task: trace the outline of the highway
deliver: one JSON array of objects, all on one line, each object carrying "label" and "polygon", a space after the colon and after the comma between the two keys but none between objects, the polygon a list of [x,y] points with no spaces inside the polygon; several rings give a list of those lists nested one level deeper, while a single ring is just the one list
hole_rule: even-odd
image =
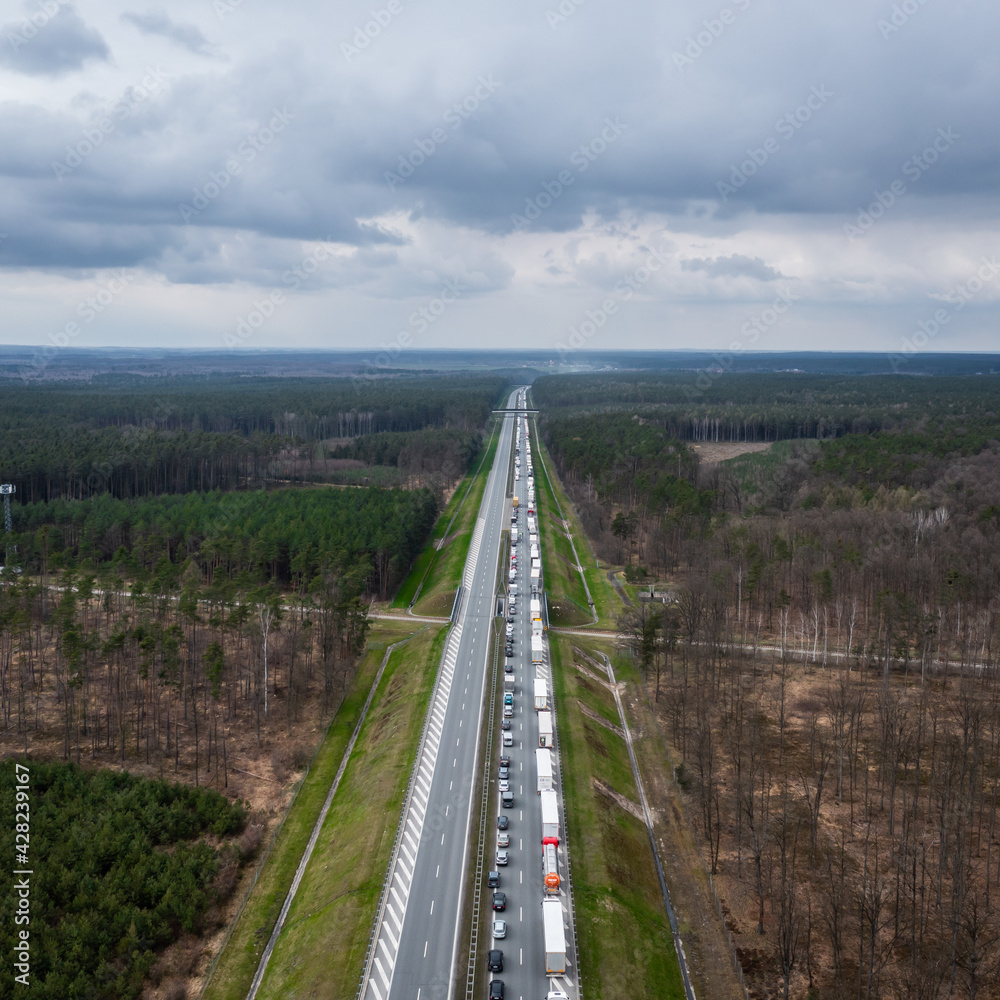
[{"label": "highway", "polygon": [[[514,626],[514,714],[512,718],[513,747],[502,749],[499,725],[492,757],[495,762],[502,752],[511,757],[511,789],[514,794],[514,809],[504,810],[498,805],[498,812],[506,812],[510,820],[509,864],[497,869],[508,901],[505,916],[508,926],[506,939],[494,941],[492,947],[504,951],[504,970],[493,975],[505,982],[505,1000],[544,1000],[548,991],[562,990],[571,998],[577,997],[577,976],[572,964],[575,952],[565,890],[559,894],[563,902],[567,961],[566,975],[549,979],[545,974],[544,940],[541,907],[543,888],[540,799],[536,791],[535,751],[538,746],[538,719],[534,707],[534,681],[536,674],[547,681],[550,704],[553,695],[547,647],[544,664],[536,668],[531,658],[530,584],[528,578],[530,565],[527,522],[528,494],[523,436],[521,478],[513,484],[519,500],[519,539],[516,546],[518,595]],[[554,778],[562,801],[558,747],[558,723],[556,719],[555,773]],[[561,843],[558,851],[560,875],[565,879],[567,871],[565,851]],[[498,787],[494,764],[493,787]]]},{"label": "highway", "polygon": [[[483,711],[484,687],[493,655],[496,578],[502,532],[509,524],[506,486],[512,451],[514,416],[505,416],[493,467],[489,474],[466,565],[459,612],[447,642],[402,823],[402,834],[389,870],[389,889],[377,919],[375,942],[362,983],[364,1000],[447,1000],[450,996],[461,932],[460,917],[468,858],[467,847]],[[516,390],[507,405],[515,406]]]},{"label": "highway", "polygon": [[[401,822],[401,835],[388,872],[388,889],[376,921],[373,945],[362,982],[363,1000],[451,1000],[455,995],[455,965],[466,928],[461,921],[467,868],[470,825],[479,802],[472,799],[484,722],[484,687],[492,671],[497,570],[503,533],[511,524],[511,503],[506,493],[513,452],[515,417],[504,416],[494,464],[489,474],[465,569],[458,613],[445,648],[410,791]],[[504,950],[504,971],[494,975],[505,982],[505,1000],[543,1000],[549,990],[562,989],[575,999],[575,970],[567,966],[567,976],[551,981],[545,974],[541,904],[542,894],[540,803],[535,788],[534,750],[538,742],[538,725],[533,706],[534,668],[531,661],[529,600],[518,599],[515,627],[515,713],[512,721],[513,747],[500,749],[501,729],[496,725],[492,787],[499,797],[495,762],[502,751],[511,755],[514,807],[509,810],[510,862],[502,871],[501,889],[507,894],[507,937],[492,943],[488,916],[482,926],[478,958],[484,971],[490,946]],[[520,514],[521,541],[518,546],[519,578],[527,576],[528,556],[526,514]],[[486,853],[487,868],[494,867],[496,830],[490,830]],[[528,503],[524,468],[516,488],[523,511]],[[574,952],[567,908],[566,913],[567,955],[571,963]],[[517,389],[509,397],[508,407],[516,406]],[[564,855],[560,847],[561,874],[565,874]],[[489,906],[490,890],[483,889]]]}]

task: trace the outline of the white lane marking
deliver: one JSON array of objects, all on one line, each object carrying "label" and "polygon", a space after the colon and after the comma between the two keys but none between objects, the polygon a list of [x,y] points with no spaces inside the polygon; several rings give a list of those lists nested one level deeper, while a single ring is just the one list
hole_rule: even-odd
[{"label": "white lane marking", "polygon": [[445,841],[445,834],[442,834],[441,841],[441,845],[443,845]]},{"label": "white lane marking", "polygon": [[433,899],[430,908],[430,914],[432,915],[434,911],[434,908],[435,902]]},{"label": "white lane marking", "polygon": [[435,878],[439,877],[440,871],[440,865],[438,865],[436,869]]},{"label": "white lane marking", "polygon": [[430,942],[426,941],[425,940],[425,945],[423,955],[424,959],[425,958],[427,957],[428,943]]},{"label": "white lane marking", "polygon": [[453,788],[453,779],[449,784],[449,790],[450,792]]},{"label": "white lane marking", "polygon": [[[375,963],[378,971],[381,976],[386,988],[388,988],[390,981],[389,977],[386,974],[380,960],[376,956]],[[373,980],[372,986],[377,989],[377,985]],[[379,996],[381,997],[381,992],[379,992]]]}]

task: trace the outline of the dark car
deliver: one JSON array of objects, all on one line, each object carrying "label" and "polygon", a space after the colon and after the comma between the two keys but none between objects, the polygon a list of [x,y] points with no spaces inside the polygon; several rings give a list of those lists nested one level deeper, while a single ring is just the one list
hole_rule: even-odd
[{"label": "dark car", "polygon": [[504,911],[506,908],[506,897],[504,892],[499,891],[493,893],[492,900],[492,909],[496,911]]},{"label": "dark car", "polygon": [[[504,669],[505,673],[513,673],[514,669],[513,665],[509,663],[505,663]],[[513,647],[507,647],[508,653],[512,655],[513,651]]]},{"label": "dark car", "polygon": [[499,814],[497,821],[497,828],[500,830],[507,830],[509,826],[509,822],[508,817],[504,814]]},{"label": "dark car", "polygon": [[507,658],[513,657],[514,653],[512,646],[507,646],[505,650],[505,654]]},{"label": "dark car", "polygon": [[500,756],[499,761],[499,765],[509,767],[511,763],[511,759],[509,755],[504,754]]},{"label": "dark car", "polygon": [[500,875],[498,871],[489,871],[488,873],[487,886],[491,888],[497,888],[500,884]]},{"label": "dark car", "polygon": [[504,1000],[505,993],[504,990],[504,984],[502,980],[495,979],[490,982],[489,993],[489,1000]]},{"label": "dark car", "polygon": [[503,971],[503,950],[495,949],[488,952],[488,969],[492,972],[498,972]]},{"label": "dark car", "polygon": [[507,731],[511,729],[511,720],[507,718],[503,718],[501,721],[501,726],[502,730]]}]

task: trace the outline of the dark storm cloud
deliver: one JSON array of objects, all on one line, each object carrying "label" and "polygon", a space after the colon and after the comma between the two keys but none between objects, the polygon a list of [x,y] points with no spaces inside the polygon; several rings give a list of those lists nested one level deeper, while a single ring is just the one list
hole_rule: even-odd
[{"label": "dark storm cloud", "polygon": [[749,277],[761,281],[771,281],[785,276],[758,257],[751,258],[740,254],[734,254],[727,257],[720,257],[708,259],[698,258],[685,259],[681,261],[681,269],[687,271],[702,271],[713,277],[721,276],[728,277]]},{"label": "dark storm cloud", "polygon": [[38,8],[25,3],[25,16],[0,28],[3,43],[0,47],[0,65],[25,74],[56,76],[80,69],[89,61],[107,61],[110,56],[109,48],[99,32],[87,26],[74,7],[62,5],[58,0],[51,0]]},{"label": "dark storm cloud", "polygon": [[[226,257],[219,249],[236,232],[271,239],[333,239],[358,248],[388,247],[378,266],[390,270],[403,239],[369,220],[396,214],[408,223],[471,229],[486,243],[517,228],[520,216],[534,233],[573,231],[590,215],[606,226],[621,216],[668,215],[695,234],[718,234],[766,217],[835,230],[900,177],[907,189],[892,208],[893,217],[934,220],[947,211],[996,214],[1000,175],[994,95],[1000,87],[1000,64],[994,56],[1000,8],[985,0],[949,7],[942,2],[921,4],[897,28],[890,1],[846,0],[835,7],[732,0],[726,25],[712,33],[724,0],[709,8],[699,3],[580,4],[565,20],[546,18],[546,4],[516,0],[477,15],[455,3],[405,9],[350,60],[339,47],[357,36],[356,14],[322,5],[306,6],[294,28],[278,15],[260,24],[256,43],[246,41],[249,7],[234,5],[221,23],[232,66],[211,74],[180,76],[122,121],[66,174],[56,176],[51,163],[68,160],[100,116],[12,103],[0,107],[0,176],[11,210],[2,260],[9,266],[79,267],[89,253],[119,265],[162,260],[192,281],[202,263],[206,282],[258,275],[268,255]],[[65,7],[15,53],[5,44],[5,58],[35,59],[51,73],[109,53],[101,37]],[[153,11],[119,15],[139,30],[204,55],[208,44],[201,28]],[[763,261],[737,254],[687,261],[683,269],[771,281],[779,275]],[[953,131],[955,142],[911,177],[913,157],[923,157],[943,129]],[[403,162],[413,168],[403,184],[386,182]],[[54,45],[73,27],[77,49]],[[279,132],[268,126],[276,112],[290,116]],[[488,95],[481,89],[484,77],[497,82]],[[608,121],[622,128],[610,142]]]},{"label": "dark storm cloud", "polygon": [[144,13],[128,12],[121,15],[121,20],[132,25],[143,34],[160,36],[196,55],[212,55],[212,47],[202,32],[196,25],[174,22],[164,10],[152,10]]}]

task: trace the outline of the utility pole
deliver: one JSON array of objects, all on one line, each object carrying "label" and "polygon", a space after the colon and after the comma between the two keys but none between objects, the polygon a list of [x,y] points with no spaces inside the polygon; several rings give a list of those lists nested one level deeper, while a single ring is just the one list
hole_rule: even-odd
[{"label": "utility pole", "polygon": [[10,503],[11,496],[16,492],[16,487],[12,484],[0,484],[0,493],[3,497],[4,503],[4,522],[5,556],[6,561],[9,565],[9,548],[10,542],[9,537],[12,532],[12,519]]}]

